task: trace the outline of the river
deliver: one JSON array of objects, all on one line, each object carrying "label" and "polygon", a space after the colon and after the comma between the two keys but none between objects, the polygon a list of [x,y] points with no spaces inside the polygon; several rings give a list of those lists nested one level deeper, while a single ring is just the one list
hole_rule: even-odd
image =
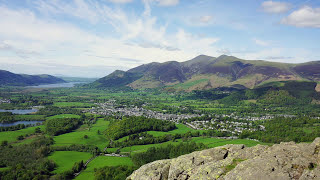
[{"label": "river", "polygon": [[36,109],[23,109],[19,110],[21,109],[10,110],[0,109],[0,112],[10,112],[14,114],[28,114],[33,113],[39,111]]},{"label": "river", "polygon": [[14,122],[10,122],[4,123],[0,123],[0,127],[8,127],[17,125],[21,124],[28,125],[35,125],[39,124],[37,123],[42,124],[43,121],[18,121]]}]

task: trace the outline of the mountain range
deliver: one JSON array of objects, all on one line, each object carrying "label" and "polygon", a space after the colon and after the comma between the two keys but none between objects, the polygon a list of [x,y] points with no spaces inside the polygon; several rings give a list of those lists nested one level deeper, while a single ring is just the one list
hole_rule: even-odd
[{"label": "mountain range", "polygon": [[0,87],[1,85],[14,86],[27,86],[43,84],[47,84],[62,83],[67,82],[62,79],[57,77],[45,74],[41,75],[36,75],[16,74],[8,71],[2,70],[0,70]]},{"label": "mountain range", "polygon": [[139,66],[126,71],[117,70],[105,77],[99,79],[92,83],[91,86],[101,88],[116,88],[128,86],[134,89],[140,89],[164,87],[168,89],[188,91],[208,89],[222,87],[254,88],[270,82],[281,81],[288,81],[292,80],[299,81],[311,81],[320,82],[320,61],[315,61],[297,64],[272,62],[259,60],[244,60],[236,57],[224,55],[217,57],[212,57],[204,55],[200,55],[190,60],[184,62],[170,61],[162,63],[157,63],[155,62]]}]

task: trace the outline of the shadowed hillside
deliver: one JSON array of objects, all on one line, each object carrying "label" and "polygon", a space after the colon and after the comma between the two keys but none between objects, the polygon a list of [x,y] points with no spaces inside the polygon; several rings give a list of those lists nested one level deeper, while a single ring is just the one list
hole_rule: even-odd
[{"label": "shadowed hillside", "polygon": [[44,84],[49,84],[60,83],[64,83],[65,81],[59,78],[49,75],[43,74],[45,75],[33,75],[19,74],[15,74],[8,71],[0,70],[0,87],[1,85],[20,86],[26,86]]}]

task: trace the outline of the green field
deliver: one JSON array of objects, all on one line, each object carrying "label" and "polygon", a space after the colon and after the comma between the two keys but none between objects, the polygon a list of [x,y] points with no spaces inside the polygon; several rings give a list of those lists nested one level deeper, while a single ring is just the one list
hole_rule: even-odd
[{"label": "green field", "polygon": [[[172,144],[176,145],[182,142],[182,140],[180,139],[176,140],[175,142],[171,141],[166,142],[159,144],[153,144],[141,145],[137,145],[129,147],[125,147],[121,149],[121,153],[128,153],[130,152],[134,154],[134,153],[138,153],[147,151],[149,149],[147,148],[156,147],[167,146],[168,144]],[[108,152],[108,149],[107,150]]]},{"label": "green field", "polygon": [[58,115],[47,117],[47,119],[52,119],[67,118],[80,118],[80,116],[79,115],[71,114],[60,114]]},{"label": "green field", "polygon": [[[107,141],[104,136],[103,133],[107,128],[110,122],[102,119],[98,119],[96,123],[92,125],[91,129],[85,124],[73,132],[53,137],[55,142],[54,146],[62,146],[74,144],[78,144],[93,145],[97,146],[102,151],[107,144]],[[88,137],[86,140],[84,137],[86,134]],[[100,134],[98,134],[98,129],[100,132]]]},{"label": "green field", "polygon": [[59,107],[91,107],[94,105],[91,103],[75,102],[56,102],[52,105]]},{"label": "green field", "polygon": [[58,167],[56,169],[53,173],[60,173],[64,172],[68,170],[71,170],[74,164],[74,163],[82,161],[85,163],[86,161],[92,157],[92,154],[85,152],[67,151],[57,151],[53,153],[48,157],[48,158],[56,163]]},{"label": "green field", "polygon": [[[188,132],[195,132],[197,131],[201,132],[204,130],[195,130],[183,124],[176,124],[177,129],[175,129],[171,131],[166,132],[160,131],[147,131],[147,133],[153,135],[155,137],[163,136],[169,134],[184,134]],[[117,140],[119,142],[121,142],[127,139],[128,139],[129,136],[124,136],[126,137],[123,137]]]},{"label": "green field", "polygon": [[7,167],[3,167],[1,168],[0,169],[0,173],[1,171],[5,171],[11,168]]},{"label": "green field", "polygon": [[42,131],[44,130],[44,126],[42,124],[41,126],[31,127],[15,131],[6,131],[0,132],[0,142],[5,141],[5,140],[9,142],[10,143],[15,142],[17,141],[17,137],[21,135],[24,136],[28,134],[32,134],[34,133],[36,128],[39,127]]},{"label": "green field", "polygon": [[40,137],[38,136],[33,136],[29,137],[23,140],[19,141],[18,141],[11,145],[16,146],[25,144],[29,144],[34,141],[36,137]]},{"label": "green field", "polygon": [[[221,139],[217,138],[199,137],[195,137],[190,141],[193,141],[197,143],[202,143],[208,146],[208,148],[212,148],[225,145],[228,144],[243,144],[249,147],[250,147],[254,146],[258,144],[262,144],[266,145],[268,143],[264,143],[256,141],[244,139]],[[173,142],[174,141],[169,141],[164,143],[158,144],[138,145],[127,147],[121,149],[121,153],[128,153],[130,152],[134,154],[134,153],[138,153],[147,151],[149,149],[147,148],[155,147],[159,147],[166,146],[169,144],[177,145],[178,144],[182,142],[182,140],[180,139],[178,139]],[[114,150],[113,148],[110,150]]]},{"label": "green field", "polygon": [[79,176],[74,179],[79,180],[93,180],[94,178],[94,169],[97,168],[101,168],[107,166],[115,166],[122,165],[133,166],[132,160],[128,157],[113,157],[103,156],[99,156],[88,164],[87,168],[83,171],[82,172]]},{"label": "green field", "polygon": [[263,143],[256,141],[245,139],[226,139],[210,138],[204,137],[206,138],[200,137],[195,137],[191,140],[197,143],[202,143],[208,146],[208,148],[212,148],[225,145],[228,144],[243,144],[247,146],[247,147],[251,147],[257,145],[257,144],[261,144],[265,145],[268,143]]},{"label": "green field", "polygon": [[[250,147],[258,144],[262,144],[261,142],[253,141],[254,140],[240,139],[233,139],[235,140],[229,139],[210,138],[206,137],[195,137],[191,140],[198,143],[202,143],[208,146],[208,148],[211,148],[228,144],[243,144]],[[158,147],[165,146],[169,144],[173,144],[176,145],[182,142],[182,139],[178,139],[173,142],[174,141],[170,141],[159,144],[158,144],[137,145],[129,147],[125,147],[120,150],[121,153],[130,153],[128,152],[135,153],[144,152],[148,150],[148,148],[153,147]],[[183,124],[177,124],[177,129],[168,132],[154,131],[148,131],[148,133],[156,137],[163,136],[167,134],[184,134],[188,132],[194,132],[198,131],[200,132],[204,130],[194,130]],[[112,152],[116,151],[117,148],[111,148],[107,149],[108,152]],[[127,136],[116,141],[123,141],[129,137]]]}]

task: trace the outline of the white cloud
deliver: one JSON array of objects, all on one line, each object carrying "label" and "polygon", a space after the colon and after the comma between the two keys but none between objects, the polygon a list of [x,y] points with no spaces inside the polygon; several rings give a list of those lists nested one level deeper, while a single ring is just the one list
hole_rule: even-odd
[{"label": "white cloud", "polygon": [[200,16],[197,14],[189,14],[187,15],[178,15],[176,16],[177,20],[178,20],[189,26],[201,27],[213,25],[215,23],[214,20],[213,16],[209,15],[200,15]]},{"label": "white cloud", "polygon": [[196,51],[198,55],[201,54],[206,54],[210,55],[213,53],[211,52],[216,52],[217,49],[213,47],[214,44],[219,41],[219,38],[203,37],[186,32],[182,29],[178,29],[180,30],[178,31],[173,39],[176,43],[177,47],[181,47],[186,52],[194,52]]},{"label": "white cloud", "polygon": [[134,1],[132,0],[108,0],[114,3],[128,3]]},{"label": "white cloud", "polygon": [[255,38],[251,39],[258,45],[263,46],[269,46],[269,42],[259,39]]},{"label": "white cloud", "polygon": [[[58,0],[54,1],[38,1],[37,8],[41,14],[39,15],[32,11],[27,9],[12,9],[0,5],[0,64],[28,64],[28,67],[39,67],[32,70],[39,72],[41,68],[48,69],[47,73],[57,73],[53,68],[47,68],[48,64],[53,63],[69,67],[77,65],[75,69],[69,68],[64,72],[73,75],[78,74],[91,73],[95,71],[85,72],[87,66],[94,67],[98,66],[104,67],[112,65],[124,69],[128,69],[144,63],[148,63],[153,61],[162,62],[173,60],[183,61],[194,57],[199,54],[216,55],[216,49],[213,45],[220,39],[196,35],[185,31],[184,29],[176,30],[176,32],[168,33],[167,28],[168,24],[159,24],[156,17],[151,16],[151,9],[150,4],[146,4],[145,13],[139,15],[125,12],[117,8],[111,8],[106,5],[90,1],[76,0],[72,3],[66,4],[61,1]],[[96,23],[109,29],[113,27],[115,33],[96,34],[80,28],[70,22],[59,21],[54,18],[57,14],[65,16],[66,15],[82,19],[92,23]],[[3,49],[10,50],[11,55],[7,52],[3,53]],[[95,18],[92,19],[86,16],[90,14]],[[44,12],[47,16],[41,16]],[[24,58],[28,55],[28,59]],[[16,66],[9,66],[13,68]]]},{"label": "white cloud", "polygon": [[160,6],[174,6],[178,4],[179,2],[179,0],[156,0]]},{"label": "white cloud", "polygon": [[145,5],[145,12],[150,12],[150,4],[154,2],[156,2],[158,6],[177,6],[175,5],[179,4],[179,0],[142,0],[142,1]]},{"label": "white cloud", "polygon": [[91,2],[90,6],[86,1],[82,0],[64,1],[59,0],[49,1],[41,0],[33,1],[33,4],[34,2],[36,8],[42,13],[48,15],[58,15],[56,14],[65,15],[69,15],[82,19],[86,20],[93,24],[96,24],[99,20],[100,19],[99,14],[95,11],[94,6],[98,6],[98,4]]},{"label": "white cloud", "polygon": [[300,27],[311,27],[320,28],[320,8],[314,8],[307,6],[305,6],[301,8],[300,9],[293,12],[287,17],[281,20],[283,21],[280,21],[284,24]]},{"label": "white cloud", "polygon": [[294,48],[274,47],[269,47],[271,48],[267,48],[256,51],[241,52],[232,54],[240,58],[250,60],[266,60],[275,62],[292,63],[301,63],[313,60],[319,58],[319,56],[315,56],[313,51],[308,49],[300,48]]},{"label": "white cloud", "polygon": [[292,4],[284,2],[270,1],[266,1],[262,3],[262,8],[264,12],[271,13],[284,13],[290,10],[292,6],[290,5]]},{"label": "white cloud", "polygon": [[201,16],[200,18],[200,22],[204,23],[208,23],[212,21],[213,17],[208,15],[204,16]]},{"label": "white cloud", "polygon": [[[30,51],[40,52],[43,51],[51,46],[62,46],[66,45],[79,44],[90,41],[90,38],[92,41],[94,37],[82,31],[76,27],[72,25],[64,23],[58,23],[54,21],[45,21],[36,17],[34,13],[30,11],[26,10],[12,10],[5,7],[0,7],[0,26],[3,28],[0,28],[0,38],[8,45],[17,49],[26,49]],[[84,38],[77,38],[82,37]]]}]

